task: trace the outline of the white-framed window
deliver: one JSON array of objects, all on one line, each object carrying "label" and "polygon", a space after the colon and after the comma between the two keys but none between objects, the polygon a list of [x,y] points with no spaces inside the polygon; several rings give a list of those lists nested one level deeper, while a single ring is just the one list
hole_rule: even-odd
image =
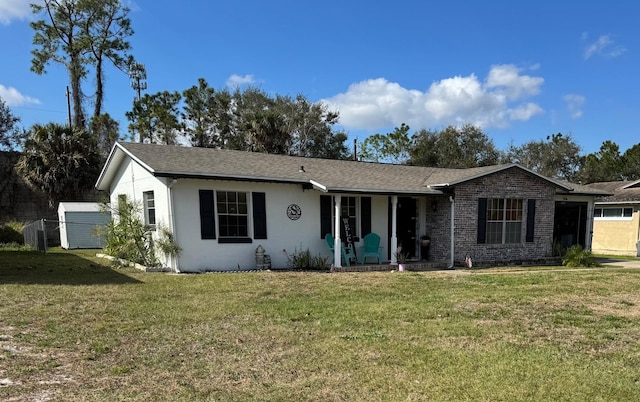
[{"label": "white-framed window", "polygon": [[523,199],[501,198],[487,199],[486,244],[508,244],[521,243],[522,231],[523,203]]},{"label": "white-framed window", "polygon": [[151,228],[155,228],[156,222],[156,212],[154,195],[154,191],[144,191],[143,194],[143,200],[144,214],[145,224]]},{"label": "white-framed window", "polygon": [[[358,225],[358,198],[354,197],[346,197],[342,196],[341,199],[341,218],[344,222],[344,219],[348,219],[352,237],[358,237],[359,230]],[[343,226],[342,222],[340,226]]]},{"label": "white-framed window", "polygon": [[594,218],[600,220],[631,220],[633,216],[633,207],[597,207],[594,211]]},{"label": "white-framed window", "polygon": [[246,192],[224,191],[216,191],[217,202],[218,230],[220,238],[245,238],[249,236],[249,220],[248,195]]}]

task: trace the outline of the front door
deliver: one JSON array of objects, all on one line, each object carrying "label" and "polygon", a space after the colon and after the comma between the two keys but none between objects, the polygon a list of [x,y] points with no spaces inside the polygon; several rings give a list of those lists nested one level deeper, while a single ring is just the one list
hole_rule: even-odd
[{"label": "front door", "polygon": [[398,197],[397,222],[397,228],[398,246],[402,246],[402,251],[407,254],[407,258],[413,259],[418,257],[416,252],[417,232],[417,225],[418,215],[416,199],[408,197]]},{"label": "front door", "polygon": [[588,203],[584,202],[555,202],[554,232],[554,243],[560,245],[565,249],[577,244],[585,248]]}]

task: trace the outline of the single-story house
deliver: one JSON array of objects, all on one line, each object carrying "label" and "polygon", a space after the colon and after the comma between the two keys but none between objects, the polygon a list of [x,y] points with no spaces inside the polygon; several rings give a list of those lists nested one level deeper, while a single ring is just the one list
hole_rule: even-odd
[{"label": "single-story house", "polygon": [[604,254],[634,256],[640,256],[640,180],[631,181],[597,182],[587,186],[610,193],[610,195],[597,198],[595,204],[592,252],[599,254]]},{"label": "single-story house", "polygon": [[[380,253],[386,263],[397,264],[396,253],[400,247],[410,260],[423,260],[452,267],[471,257],[475,263],[539,260],[552,256],[554,243],[581,244],[589,249],[594,197],[603,192],[545,177],[516,164],[512,164],[463,169],[450,169],[300,157],[238,151],[135,143],[116,143],[96,183],[97,189],[107,191],[114,206],[123,194],[143,205],[145,222],[152,229],[158,225],[168,228],[183,251],[179,257],[167,259],[167,266],[178,272],[194,272],[256,269],[255,250],[261,245],[270,256],[272,268],[286,268],[288,259],[284,251],[305,250],[328,257],[336,268],[347,264],[340,257],[340,245],[346,242],[358,251],[365,235],[372,232],[380,236]],[[327,233],[333,235],[333,252],[327,247]],[[421,240],[429,238],[431,243],[428,252],[421,246]]]}]

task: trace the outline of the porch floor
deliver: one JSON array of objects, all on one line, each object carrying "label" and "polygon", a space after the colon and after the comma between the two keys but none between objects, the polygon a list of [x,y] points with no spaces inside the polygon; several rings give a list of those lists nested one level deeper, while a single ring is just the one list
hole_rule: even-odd
[{"label": "porch floor", "polygon": [[[392,265],[387,262],[386,263],[376,264],[361,264],[339,267],[332,267],[330,272],[364,272],[387,271],[398,270],[398,265]],[[425,261],[410,261],[403,264],[405,271],[431,271],[447,269],[448,267],[446,263],[431,262]]]}]

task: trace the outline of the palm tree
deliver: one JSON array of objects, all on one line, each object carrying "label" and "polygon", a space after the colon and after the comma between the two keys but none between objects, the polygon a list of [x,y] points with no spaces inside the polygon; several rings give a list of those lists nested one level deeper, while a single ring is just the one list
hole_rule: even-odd
[{"label": "palm tree", "polygon": [[23,152],[17,164],[17,170],[27,183],[49,195],[49,203],[52,208],[60,200],[75,200],[80,198],[83,192],[92,188],[98,176],[100,169],[100,157],[95,138],[83,129],[73,129],[68,126],[54,123],[50,123],[46,125],[34,125],[30,131],[24,145]]}]

